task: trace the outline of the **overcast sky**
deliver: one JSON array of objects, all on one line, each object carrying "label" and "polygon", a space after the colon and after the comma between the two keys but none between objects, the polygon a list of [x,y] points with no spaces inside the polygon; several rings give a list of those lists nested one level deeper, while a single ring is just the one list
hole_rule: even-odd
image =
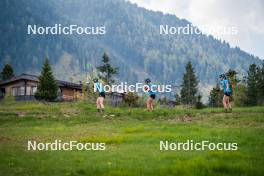
[{"label": "overcast sky", "polygon": [[136,3],[140,6],[157,11],[161,11],[165,13],[170,13],[175,15],[180,18],[184,18],[191,22],[198,27],[204,25],[210,27],[219,26],[230,27],[235,26],[238,30],[238,34],[236,35],[213,34],[215,37],[220,38],[229,42],[231,46],[239,46],[243,50],[261,58],[264,59],[264,0],[164,0],[160,1],[156,0],[129,0],[132,2]]}]

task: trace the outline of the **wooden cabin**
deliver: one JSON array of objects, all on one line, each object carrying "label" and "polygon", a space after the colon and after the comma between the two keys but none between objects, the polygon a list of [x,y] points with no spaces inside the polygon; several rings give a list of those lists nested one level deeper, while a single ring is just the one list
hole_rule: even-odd
[{"label": "wooden cabin", "polygon": [[[39,79],[38,81],[38,76],[27,74],[21,74],[21,75],[13,77],[7,80],[3,81],[0,82],[0,94],[3,98],[6,96],[13,96],[17,101],[26,100],[35,100],[35,99],[34,95],[37,90]],[[57,101],[72,101],[77,99],[82,90],[81,86],[82,85],[69,82],[58,80],[57,81],[59,87],[59,91],[58,94]]]},{"label": "wooden cabin", "polygon": [[109,102],[110,106],[117,107],[121,105],[123,101],[125,94],[126,93],[113,92],[112,91],[109,95],[110,98],[108,104]]}]

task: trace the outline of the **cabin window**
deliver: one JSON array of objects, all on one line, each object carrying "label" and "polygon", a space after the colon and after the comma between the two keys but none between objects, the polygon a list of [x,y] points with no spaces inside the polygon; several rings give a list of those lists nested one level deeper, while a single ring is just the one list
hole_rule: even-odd
[{"label": "cabin window", "polygon": [[32,95],[31,87],[27,86],[26,89],[26,95]]},{"label": "cabin window", "polygon": [[34,95],[36,93],[37,89],[37,87],[35,86],[33,87],[32,88],[32,95]]},{"label": "cabin window", "polygon": [[12,96],[18,96],[18,87],[13,87],[12,90]]},{"label": "cabin window", "polygon": [[25,87],[23,86],[21,87],[13,87],[12,90],[12,96],[21,96],[25,95]]},{"label": "cabin window", "polygon": [[19,95],[25,95],[25,87],[23,86],[24,87],[20,87],[20,91]]},{"label": "cabin window", "polygon": [[[12,90],[12,96],[24,96],[25,94],[25,87],[23,86],[21,87],[13,87]],[[30,96],[35,94],[37,90],[37,87],[36,86],[32,86],[31,88],[31,86],[27,86],[26,89],[26,95]]]}]

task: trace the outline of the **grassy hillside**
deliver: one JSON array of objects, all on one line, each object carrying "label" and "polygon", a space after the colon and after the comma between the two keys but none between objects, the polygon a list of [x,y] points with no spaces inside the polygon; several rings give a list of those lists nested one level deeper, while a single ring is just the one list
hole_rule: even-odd
[{"label": "grassy hillside", "polygon": [[[219,109],[188,110],[180,108],[170,109],[157,109],[152,114],[142,109],[115,108],[107,108],[105,114],[97,113],[94,106],[84,103],[59,103],[46,105],[41,103],[10,102],[1,102],[0,107],[0,175],[6,176],[13,175],[95,175],[207,175],[264,175],[264,153],[264,107],[240,108],[235,108],[232,113],[225,114]],[[35,140],[41,142],[52,142],[57,139],[64,141],[76,140],[82,142],[106,142],[106,151],[27,151],[27,140]],[[238,151],[159,151],[159,140],[167,140],[173,142],[184,142],[188,140],[200,141],[205,140],[212,142],[238,142]]]}]

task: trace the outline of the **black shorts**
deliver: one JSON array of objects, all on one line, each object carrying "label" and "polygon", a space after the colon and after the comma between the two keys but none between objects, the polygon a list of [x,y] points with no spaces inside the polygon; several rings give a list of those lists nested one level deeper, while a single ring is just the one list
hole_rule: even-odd
[{"label": "black shorts", "polygon": [[223,94],[230,97],[231,96],[231,92],[226,92]]},{"label": "black shorts", "polygon": [[101,97],[105,98],[105,92],[100,92],[99,95],[99,97]]},{"label": "black shorts", "polygon": [[150,96],[153,100],[154,98],[155,100],[156,96],[155,94],[151,94]]}]

